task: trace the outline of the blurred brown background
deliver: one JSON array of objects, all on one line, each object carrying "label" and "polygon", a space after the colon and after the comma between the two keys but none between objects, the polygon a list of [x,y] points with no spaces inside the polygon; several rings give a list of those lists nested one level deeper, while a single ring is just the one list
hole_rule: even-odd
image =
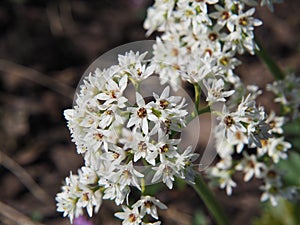
[{"label": "blurred brown background", "polygon": [[[151,4],[150,0],[61,0],[54,1],[37,0],[0,0],[0,173],[0,223],[5,225],[26,224],[26,220],[34,221],[50,225],[62,225],[69,224],[68,219],[62,218],[62,214],[56,212],[54,197],[59,190],[64,178],[71,170],[75,172],[82,164],[82,159],[76,153],[74,144],[70,140],[70,135],[62,114],[63,110],[72,106],[74,90],[86,68],[99,56],[110,49],[129,42],[146,39],[142,24],[146,14],[146,7]],[[300,21],[299,14],[300,0],[286,0],[284,4],[276,6],[274,15],[265,8],[259,9],[256,15],[264,21],[264,26],[257,29],[257,34],[262,43],[282,67],[300,70]],[[232,197],[226,197],[224,192],[216,190],[218,198],[230,216],[232,224],[251,224],[251,218],[259,215],[259,191],[256,182],[246,183],[240,182]],[[207,224],[214,224],[201,202],[193,191],[188,188],[184,191],[164,191],[159,194],[160,199],[169,206],[169,210],[160,213],[165,225],[173,224],[184,225],[192,224],[194,211],[203,210],[207,217]],[[255,57],[243,56],[244,64],[237,69],[246,82],[264,87],[265,83],[270,82],[273,78]],[[99,213],[93,220],[98,225],[106,225],[121,224],[113,218],[113,212],[118,210],[111,202],[105,201]],[[270,100],[263,98],[260,103],[267,105]]]}]

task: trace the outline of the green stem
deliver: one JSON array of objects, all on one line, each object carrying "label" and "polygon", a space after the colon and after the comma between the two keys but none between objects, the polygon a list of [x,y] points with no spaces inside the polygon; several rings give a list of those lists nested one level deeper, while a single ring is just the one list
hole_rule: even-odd
[{"label": "green stem", "polygon": [[201,90],[201,88],[199,84],[198,83],[194,83],[195,100],[195,108],[191,115],[186,119],[187,124],[191,122],[193,119],[202,114],[208,112],[210,112],[210,107],[209,105],[201,109],[200,106]]},{"label": "green stem", "polygon": [[255,52],[263,63],[265,64],[272,74],[273,76],[276,80],[280,80],[284,79],[285,75],[283,72],[276,63],[271,57],[268,53],[259,42],[256,42],[259,47],[259,49],[255,50]]},{"label": "green stem", "polygon": [[214,218],[218,225],[230,225],[229,221],[221,207],[218,203],[213,193],[209,188],[200,175],[197,175],[195,179],[195,184],[193,185],[192,186],[201,198],[213,217],[215,217]]},{"label": "green stem", "polygon": [[[203,180],[201,176],[197,175],[195,179],[195,183],[193,187],[197,193],[201,198],[207,207],[214,218],[218,225],[229,225],[228,219],[220,206],[216,200],[213,193],[211,191]],[[201,109],[200,108],[201,86],[197,83],[194,84],[195,96],[195,109],[192,115],[191,120],[197,116],[207,112],[210,112],[210,107],[209,105]]]},{"label": "green stem", "polygon": [[200,85],[197,83],[195,83],[194,86],[195,96],[195,100],[196,112],[200,111],[199,110],[200,105],[201,91]]},{"label": "green stem", "polygon": [[210,108],[210,106],[207,106],[203,108],[198,110],[198,115],[200,115],[211,111]]},{"label": "green stem", "polygon": [[198,114],[200,106],[201,89],[200,85],[198,83],[194,83],[193,86],[194,86],[195,98],[195,108],[192,114],[190,119],[188,120],[189,122],[197,116],[200,114]]}]

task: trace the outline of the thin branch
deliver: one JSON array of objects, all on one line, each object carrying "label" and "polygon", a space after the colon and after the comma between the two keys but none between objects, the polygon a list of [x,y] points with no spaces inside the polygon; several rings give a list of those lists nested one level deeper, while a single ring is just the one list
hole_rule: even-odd
[{"label": "thin branch", "polygon": [[53,201],[49,194],[44,191],[34,180],[29,173],[25,170],[16,162],[7,155],[2,151],[0,149],[0,164],[1,164],[7,169],[11,172],[19,179],[21,183],[23,183],[32,194],[32,195],[43,203],[48,206],[53,204]]},{"label": "thin branch", "polygon": [[0,201],[0,214],[19,225],[43,225],[43,224],[36,222],[32,221],[30,218],[8,205]]},{"label": "thin branch", "polygon": [[53,2],[49,2],[49,4],[47,4],[47,8],[46,10],[49,23],[49,26],[51,31],[54,36],[62,36],[64,32],[63,29],[64,31],[62,24],[61,19],[59,15],[57,4],[58,3]]},{"label": "thin branch", "polygon": [[75,23],[74,19],[72,15],[72,4],[71,6],[72,1],[66,0],[64,0],[59,2],[60,15],[61,17],[62,26],[65,32],[68,36],[72,36],[77,33],[78,33],[78,30]]},{"label": "thin branch", "polygon": [[35,70],[31,68],[26,67],[13,62],[2,59],[0,59],[0,71],[3,71],[4,73],[16,75],[20,77],[24,78],[37,83],[50,89],[58,93],[71,99],[73,99],[75,91],[74,89],[67,85],[46,75]]}]

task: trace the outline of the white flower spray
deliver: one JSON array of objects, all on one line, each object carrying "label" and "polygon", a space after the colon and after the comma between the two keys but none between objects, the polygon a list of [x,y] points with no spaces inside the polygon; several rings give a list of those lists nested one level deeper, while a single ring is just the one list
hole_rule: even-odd
[{"label": "white flower spray", "polygon": [[[244,87],[241,80],[234,70],[241,62],[237,59],[237,55],[246,53],[254,54],[258,49],[254,39],[254,27],[262,25],[261,21],[253,17],[255,10],[253,6],[258,2],[253,0],[227,0],[223,1],[213,0],[196,1],[186,0],[156,0],[149,9],[144,25],[148,36],[155,31],[162,32],[161,36],[157,37],[153,49],[153,58],[146,60],[147,52],[142,53],[130,51],[118,57],[118,63],[102,70],[97,69],[84,78],[73,109],[65,110],[64,114],[78,153],[83,155],[85,165],[78,170],[78,175],[71,174],[66,179],[61,193],[56,194],[57,209],[71,220],[83,214],[84,207],[89,216],[97,213],[104,199],[109,199],[122,206],[122,211],[114,214],[124,225],[161,224],[158,214],[158,209],[167,209],[166,205],[156,198],[145,193],[146,185],[145,181],[152,183],[162,182],[171,190],[174,186],[175,176],[184,179],[193,184],[196,173],[194,162],[198,157],[191,146],[184,149],[179,148],[182,139],[178,138],[189,121],[210,108],[212,114],[216,115],[218,123],[214,129],[215,148],[220,160],[216,164],[205,171],[208,178],[215,182],[230,196],[237,184],[233,177],[236,172],[244,172],[244,181],[248,183],[252,178],[263,179],[261,201],[269,200],[276,206],[279,197],[293,198],[296,188],[285,187],[282,181],[282,174],[275,166],[279,161],[287,158],[291,144],[284,140],[282,126],[285,118],[276,116],[273,111],[268,116],[263,107],[257,106],[255,100],[261,92],[256,86]],[[275,101],[280,102],[294,113],[294,117],[298,116],[296,110],[299,106],[299,92],[286,90],[292,85],[284,86],[288,83],[279,81],[267,87],[278,96]],[[180,88],[182,83],[191,83],[195,89],[195,112],[188,112],[186,98],[171,95],[171,88],[176,91]],[[159,75],[161,84],[166,86],[161,93],[155,93],[151,96],[144,97],[141,86],[147,79]],[[140,192],[140,199],[129,205],[129,199],[133,190]],[[202,90],[206,94],[205,107],[200,108],[200,96]],[[273,3],[281,1],[263,1],[259,3],[273,9]],[[134,87],[133,102],[126,94],[130,87]],[[291,83],[299,82],[296,77],[287,77]],[[222,104],[221,108],[212,107],[216,104]]]},{"label": "white flower spray", "polygon": [[[78,94],[74,108],[65,111],[65,116],[68,121],[68,126],[79,153],[83,155],[86,164],[78,171],[78,175],[71,175],[67,178],[62,192],[57,195],[58,211],[64,212],[64,216],[69,216],[70,220],[83,214],[82,208],[86,208],[89,216],[93,216],[93,211],[97,213],[103,199],[114,200],[117,205],[123,204],[124,213],[116,213],[116,217],[123,219],[123,224],[142,224],[144,215],[149,215],[158,221],[157,207],[165,210],[167,207],[154,197],[142,195],[146,177],[142,170],[147,170],[148,176],[152,176],[152,184],[162,180],[171,190],[175,176],[185,179],[185,174],[188,167],[192,166],[191,162],[197,158],[197,154],[190,151],[190,147],[184,151],[178,147],[180,140],[174,136],[180,133],[185,126],[185,121],[188,114],[184,97],[170,96],[170,88],[166,86],[161,94],[153,93],[152,100],[146,101],[142,96],[139,88],[142,83],[150,74],[152,65],[143,61],[146,53],[141,54],[130,52],[124,55],[119,55],[119,65],[112,66],[106,70],[97,70],[85,78]],[[141,192],[141,199],[132,206],[128,206],[128,199],[133,186]],[[130,83],[135,87],[135,103],[131,103],[125,96],[125,92]],[[141,162],[143,166],[139,166]]]}]

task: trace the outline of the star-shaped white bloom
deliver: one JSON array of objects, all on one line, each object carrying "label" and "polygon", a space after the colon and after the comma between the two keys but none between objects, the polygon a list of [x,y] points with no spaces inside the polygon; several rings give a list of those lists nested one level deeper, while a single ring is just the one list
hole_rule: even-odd
[{"label": "star-shaped white bloom", "polygon": [[136,102],[137,106],[135,107],[129,107],[127,110],[132,113],[130,118],[127,124],[128,129],[129,128],[133,126],[134,128],[134,130],[139,129],[146,135],[149,133],[149,120],[155,121],[157,118],[152,112],[150,106],[145,104],[145,102],[142,96],[137,91],[136,93]]},{"label": "star-shaped white bloom", "polygon": [[203,83],[205,87],[207,90],[207,96],[206,101],[207,101],[211,104],[215,102],[225,102],[227,97],[231,96],[235,91],[236,90],[225,91],[223,90],[225,85],[223,79],[212,79],[210,78],[206,80],[204,79]]},{"label": "star-shaped white bloom", "polygon": [[137,207],[135,207],[132,209],[129,208],[125,206],[122,206],[123,212],[119,212],[115,213],[115,216],[120,219],[123,220],[122,223],[122,225],[139,225],[141,222],[141,216],[139,212]]},{"label": "star-shaped white bloom", "polygon": [[154,197],[148,196],[142,196],[141,199],[136,202],[133,206],[134,207],[140,207],[140,212],[141,216],[145,216],[147,214],[151,215],[153,218],[158,219],[157,207],[161,209],[167,209],[167,206],[160,201]]}]

